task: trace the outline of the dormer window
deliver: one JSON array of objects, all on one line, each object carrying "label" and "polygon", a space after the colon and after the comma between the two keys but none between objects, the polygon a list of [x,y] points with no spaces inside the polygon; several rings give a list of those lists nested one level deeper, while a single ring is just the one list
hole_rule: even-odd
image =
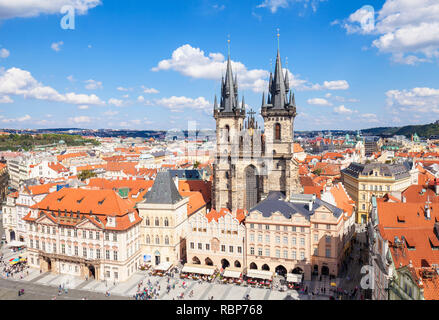
[{"label": "dormer window", "polygon": [[97,202],[99,203],[97,204],[102,205],[105,200],[105,198],[100,201]]}]

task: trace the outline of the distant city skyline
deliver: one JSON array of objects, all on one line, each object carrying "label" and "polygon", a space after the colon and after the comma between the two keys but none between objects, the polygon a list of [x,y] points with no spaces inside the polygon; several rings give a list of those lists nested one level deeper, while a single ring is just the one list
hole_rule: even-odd
[{"label": "distant city skyline", "polygon": [[[251,108],[259,113],[263,92],[267,93],[269,72],[273,70],[278,44],[276,34],[280,28],[280,50],[283,67],[288,70],[297,105],[296,131],[352,130],[435,122],[439,112],[439,88],[437,84],[439,41],[436,30],[439,26],[439,2],[428,0],[383,0],[361,1],[309,0],[265,0],[225,1],[201,0],[192,2],[172,1],[156,2],[128,0],[123,2],[112,0],[40,0],[37,4],[16,0],[14,4],[0,0],[0,127],[15,129],[70,128],[155,130],[188,129],[188,121],[197,121],[197,129],[214,129],[213,109],[214,95],[220,96],[220,79],[224,73],[228,50],[226,40],[231,39],[230,52],[234,71],[238,78],[239,101],[245,96],[247,110]],[[68,13],[59,11],[65,4],[74,8],[74,29],[63,29],[61,23]]]}]

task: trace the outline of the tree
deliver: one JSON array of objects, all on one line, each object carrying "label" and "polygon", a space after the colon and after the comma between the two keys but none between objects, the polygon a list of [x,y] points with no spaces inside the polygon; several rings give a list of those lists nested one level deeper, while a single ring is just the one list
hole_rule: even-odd
[{"label": "tree", "polygon": [[320,175],[322,171],[322,170],[323,169],[319,168],[313,171],[312,172],[312,173],[318,176],[320,176]]},{"label": "tree", "polygon": [[96,173],[90,170],[84,170],[83,172],[82,170],[78,176],[78,177],[81,181],[85,181],[84,180],[92,178],[97,176]]},{"label": "tree", "polygon": [[197,161],[193,164],[193,168],[195,169],[199,167],[198,166],[200,165],[200,162]]}]

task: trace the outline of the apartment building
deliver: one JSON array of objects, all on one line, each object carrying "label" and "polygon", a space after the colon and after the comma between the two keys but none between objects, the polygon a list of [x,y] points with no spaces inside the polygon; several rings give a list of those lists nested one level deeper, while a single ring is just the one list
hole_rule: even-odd
[{"label": "apartment building", "polygon": [[381,197],[390,192],[401,192],[413,184],[417,184],[418,174],[418,170],[409,163],[397,164],[392,164],[373,163],[365,164],[353,163],[341,171],[342,181],[349,195],[355,202],[357,209],[357,213],[356,222],[365,224],[368,220],[368,215],[371,209],[371,200],[372,196]]},{"label": "apartment building", "polygon": [[46,196],[43,200],[32,206],[30,211],[23,219],[26,223],[27,234],[28,262],[30,267],[39,268],[44,272],[48,271],[59,274],[66,274],[88,278],[92,277],[98,280],[106,280],[118,282],[127,280],[137,269],[141,263],[140,244],[140,226],[141,219],[134,207],[134,202],[128,199],[122,199],[114,190],[99,190],[63,188]]},{"label": "apartment building", "polygon": [[342,257],[352,234],[346,236],[345,223],[349,223],[350,214],[343,209],[320,199],[314,195],[294,194],[287,200],[281,192],[270,192],[267,198],[251,209],[246,219],[246,263],[247,269],[253,269],[271,271],[281,275],[292,273],[304,274],[305,280],[311,280],[311,274],[337,275],[339,270]]},{"label": "apartment building", "polygon": [[191,216],[188,221],[187,254],[187,261],[192,264],[203,265],[216,266],[218,270],[230,267],[243,270],[245,263],[245,226],[243,222],[245,218],[245,214],[243,210],[239,210],[235,218],[228,209],[223,209],[219,211],[212,210],[206,214],[199,212]]}]

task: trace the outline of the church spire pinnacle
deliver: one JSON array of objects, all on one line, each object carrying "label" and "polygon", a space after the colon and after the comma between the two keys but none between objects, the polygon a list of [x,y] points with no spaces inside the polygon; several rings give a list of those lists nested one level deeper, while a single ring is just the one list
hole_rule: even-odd
[{"label": "church spire pinnacle", "polygon": [[230,36],[228,36],[227,45],[228,43],[228,53],[225,78],[223,77],[222,81],[221,94],[221,99],[220,108],[221,112],[233,112],[239,109],[238,97],[238,93],[237,76],[233,76],[231,56],[230,53]]}]

